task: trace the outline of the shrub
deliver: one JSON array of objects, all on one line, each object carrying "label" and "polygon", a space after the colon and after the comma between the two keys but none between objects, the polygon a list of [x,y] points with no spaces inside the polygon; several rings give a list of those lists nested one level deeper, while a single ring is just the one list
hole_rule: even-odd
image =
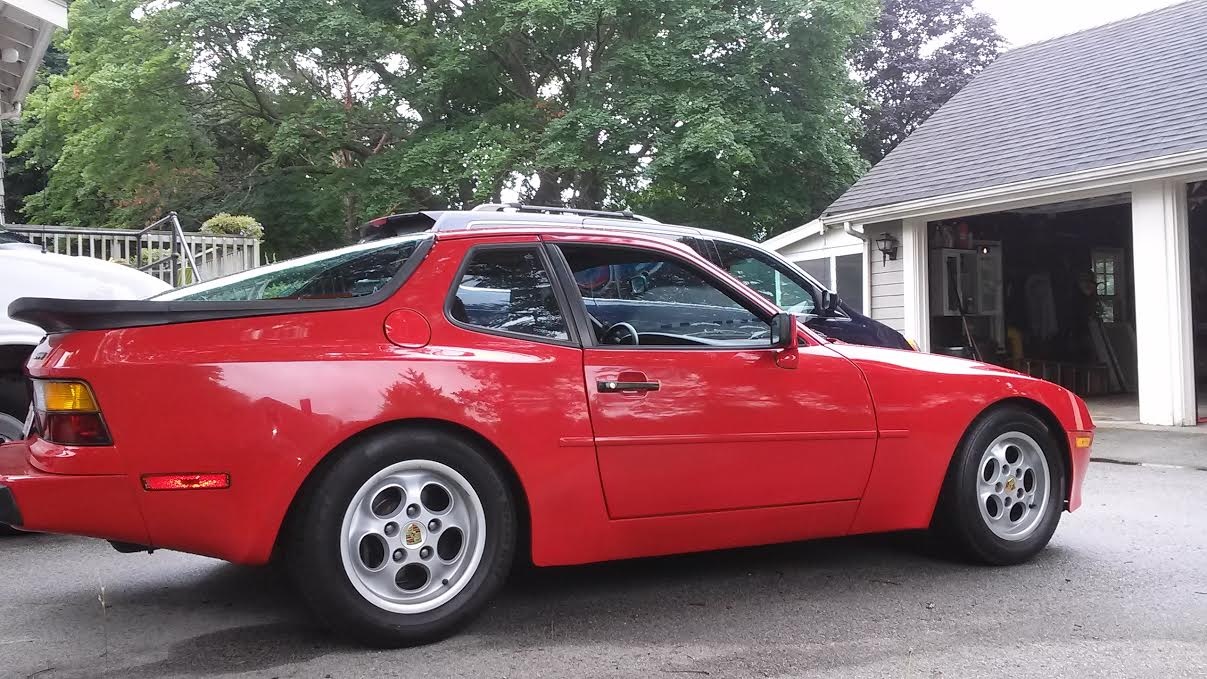
[{"label": "shrub", "polygon": [[[111,258],[110,261],[127,265],[127,266],[136,267],[140,265],[146,265],[159,260],[171,254],[171,250],[166,248],[160,248],[144,247],[141,251],[141,261],[135,264],[135,256],[132,249],[130,256],[126,258]],[[159,266],[165,267],[169,265],[166,262]]]},{"label": "shrub", "polygon": [[264,230],[261,224],[253,217],[246,215],[232,215],[228,213],[219,213],[204,222],[200,229],[201,233],[220,235],[236,235],[252,237],[262,239],[264,235]]}]

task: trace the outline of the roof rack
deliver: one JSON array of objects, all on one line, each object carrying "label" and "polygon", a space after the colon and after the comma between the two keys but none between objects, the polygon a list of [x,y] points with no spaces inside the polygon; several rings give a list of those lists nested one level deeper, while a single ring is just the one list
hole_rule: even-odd
[{"label": "roof rack", "polygon": [[475,206],[471,211],[480,212],[503,212],[508,211],[553,214],[570,214],[582,216],[617,219],[621,219],[651,223],[659,223],[657,220],[625,210],[621,211],[608,211],[549,206],[531,205],[519,203],[488,203]]}]

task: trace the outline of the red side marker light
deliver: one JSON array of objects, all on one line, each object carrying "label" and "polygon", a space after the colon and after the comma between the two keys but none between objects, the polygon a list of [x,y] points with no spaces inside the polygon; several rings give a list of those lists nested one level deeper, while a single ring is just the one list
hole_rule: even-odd
[{"label": "red side marker light", "polygon": [[224,489],[230,487],[230,475],[225,473],[218,474],[159,474],[142,476],[142,483],[145,490],[150,491],[173,490]]}]

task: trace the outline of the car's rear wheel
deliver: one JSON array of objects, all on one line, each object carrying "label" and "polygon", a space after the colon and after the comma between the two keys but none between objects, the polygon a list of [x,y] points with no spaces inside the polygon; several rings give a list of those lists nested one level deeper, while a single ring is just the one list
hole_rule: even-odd
[{"label": "car's rear wheel", "polygon": [[0,443],[18,440],[22,437],[24,423],[11,415],[0,411]]},{"label": "car's rear wheel", "polygon": [[25,418],[28,413],[30,404],[27,384],[25,378],[18,374],[0,374],[0,443],[21,438]]},{"label": "car's rear wheel", "polygon": [[[24,421],[16,416],[28,412],[29,403],[24,381],[21,376],[7,375],[0,375],[0,443],[21,439],[24,427]],[[15,535],[21,532],[5,524],[0,524],[0,536]]]},{"label": "car's rear wheel", "polygon": [[1063,452],[1043,421],[1023,409],[1009,406],[994,409],[978,419],[966,434],[951,464],[936,511],[933,529],[962,554],[979,561],[996,565],[1016,564],[1030,559],[1047,545],[1056,529],[1065,501],[1065,468]]},{"label": "car's rear wheel", "polygon": [[308,602],[333,629],[368,644],[387,647],[429,642],[447,635],[473,617],[505,581],[513,559],[516,542],[516,512],[504,478],[486,453],[462,438],[424,429],[404,429],[367,438],[338,453],[310,486],[292,526],[287,558],[295,580]]}]

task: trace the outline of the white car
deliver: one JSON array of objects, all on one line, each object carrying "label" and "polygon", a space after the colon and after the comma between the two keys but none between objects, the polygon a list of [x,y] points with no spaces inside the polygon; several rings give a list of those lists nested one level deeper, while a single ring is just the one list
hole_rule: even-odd
[{"label": "white car", "polygon": [[168,284],[150,275],[123,265],[94,258],[63,255],[48,253],[19,234],[0,228],[0,442],[20,437],[29,407],[29,391],[23,371],[26,361],[45,333],[35,326],[8,318],[7,309],[12,300],[23,297],[38,297],[84,299],[141,299],[160,293],[170,288]]}]

